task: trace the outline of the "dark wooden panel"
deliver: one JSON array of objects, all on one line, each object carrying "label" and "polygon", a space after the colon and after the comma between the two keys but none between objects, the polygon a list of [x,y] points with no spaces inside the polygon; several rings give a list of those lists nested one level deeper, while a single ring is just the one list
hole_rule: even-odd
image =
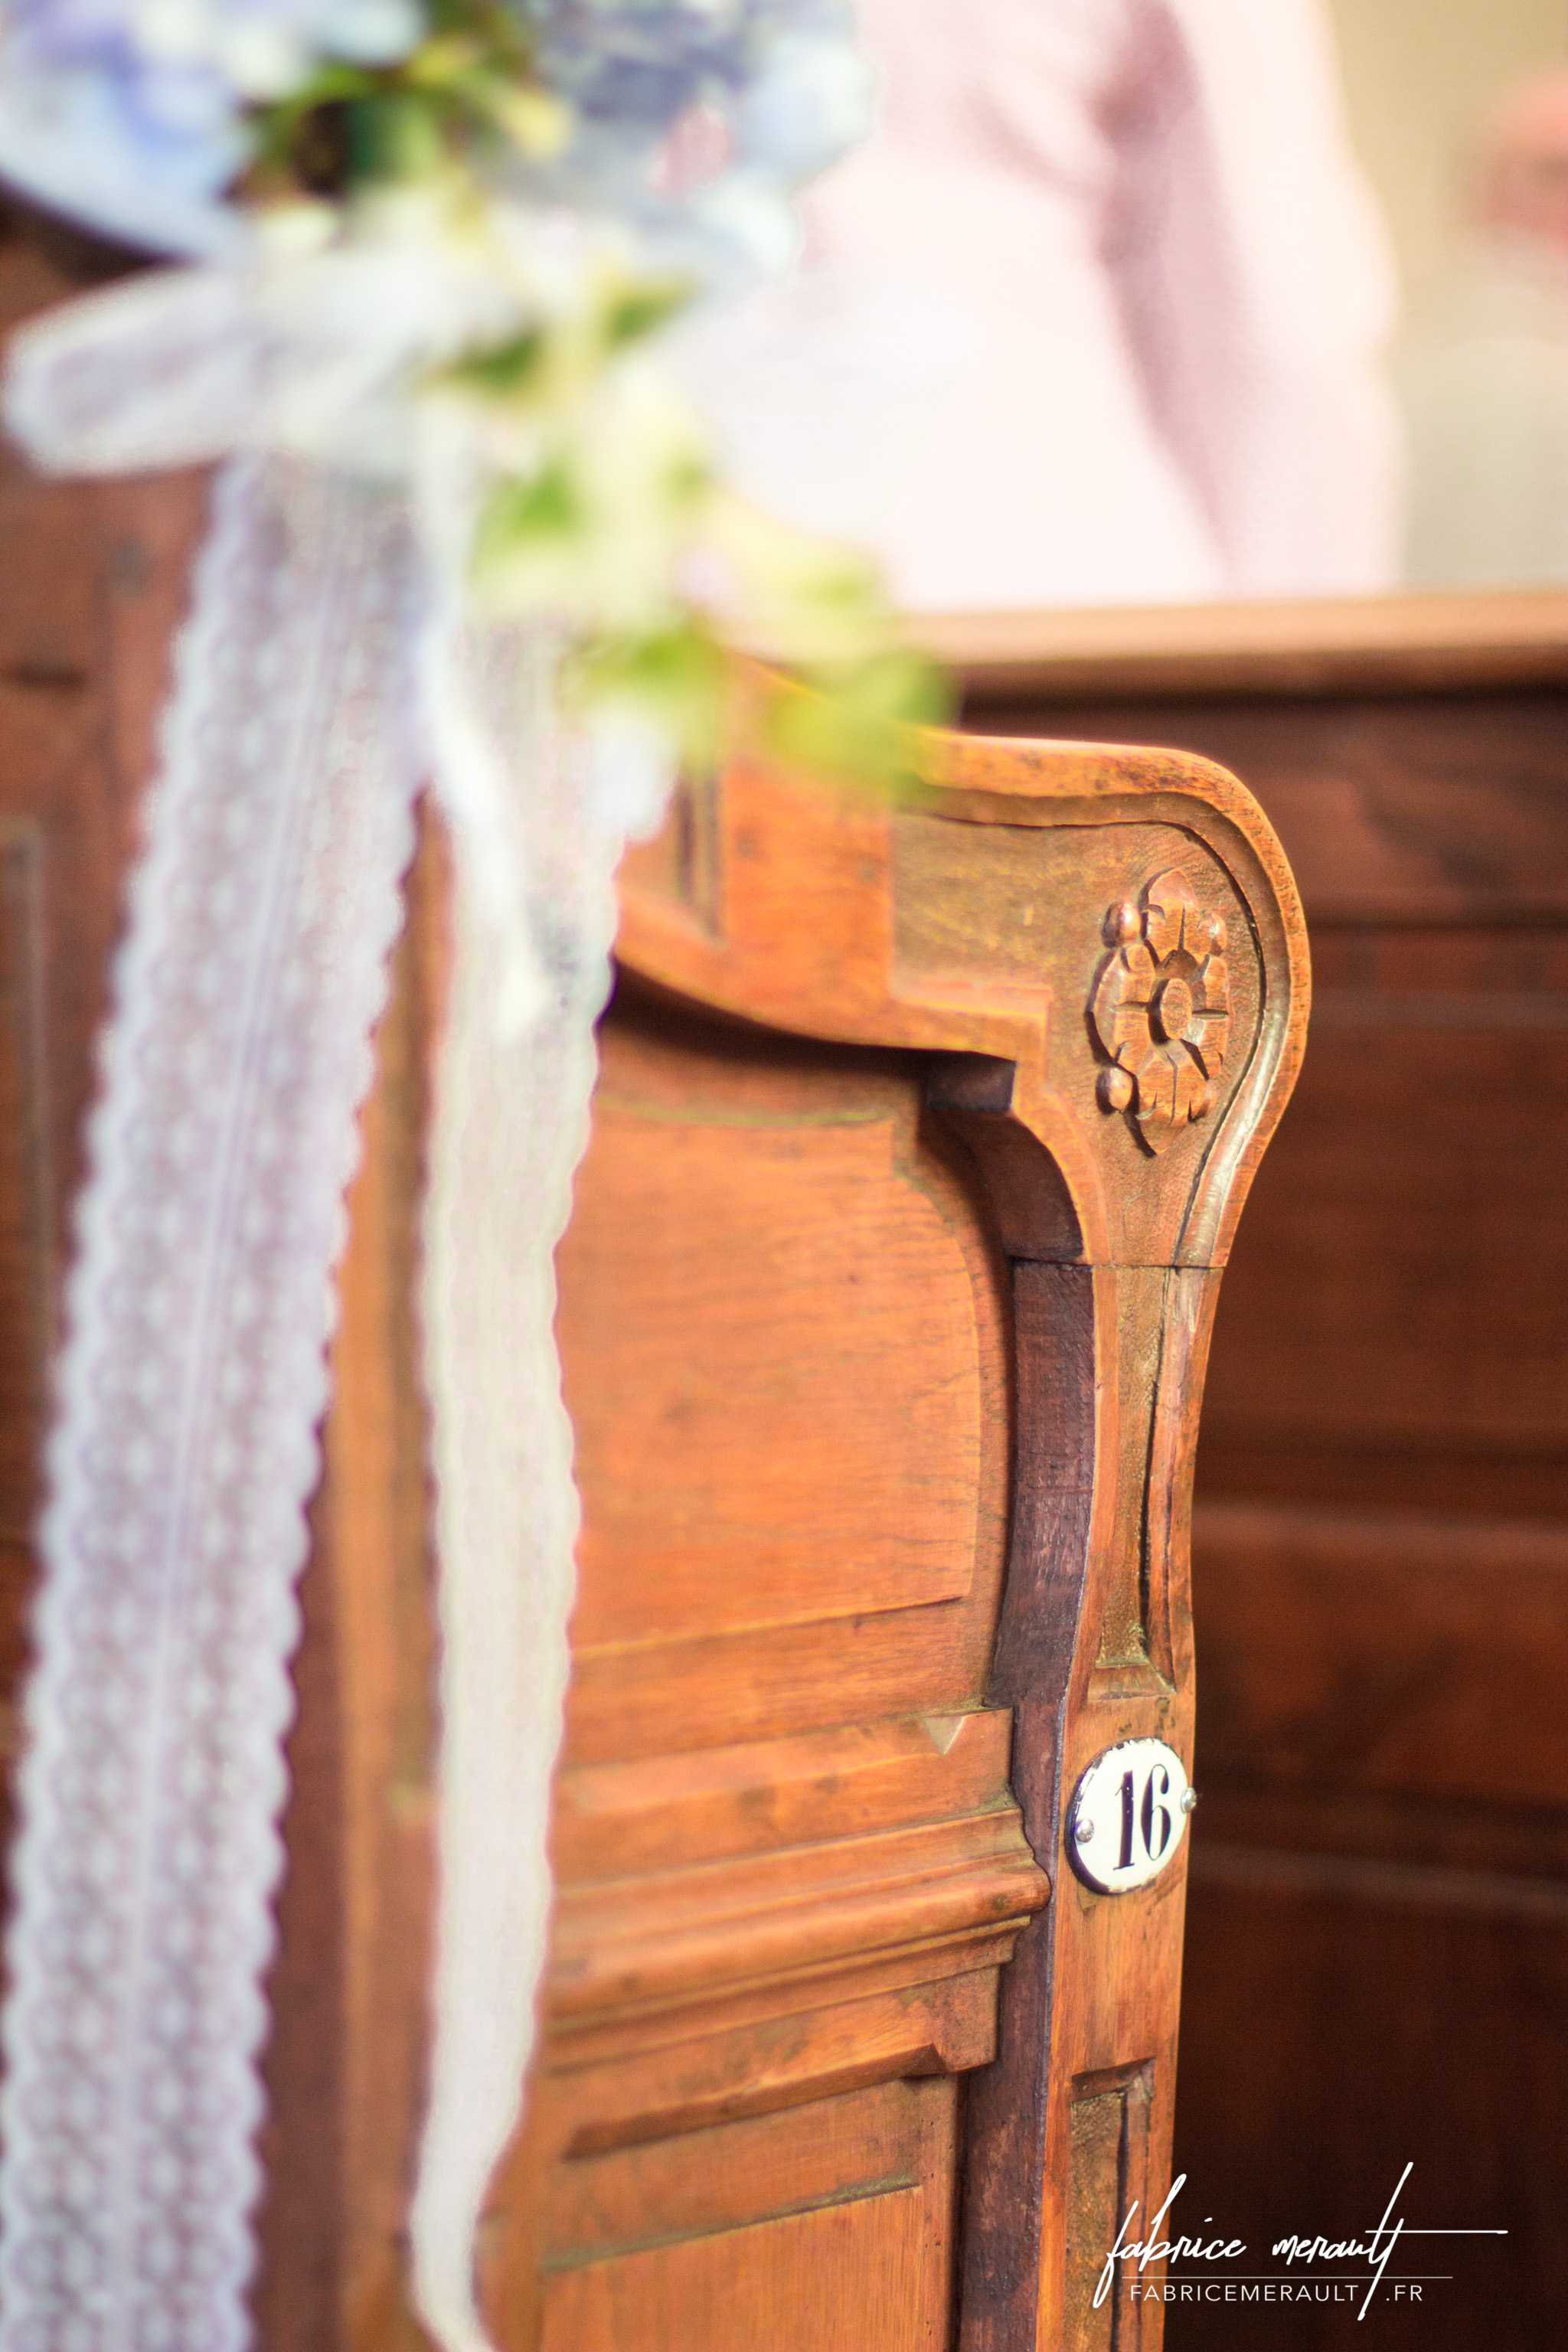
[{"label": "dark wooden panel", "polygon": [[1349,1514],[1296,1507],[1209,1501],[1195,1515],[1194,1619],[1204,1671],[1200,1768],[1210,1785],[1349,1794],[1542,1810],[1564,1804],[1561,1705],[1568,1682],[1568,1526],[1550,1521],[1496,1521],[1392,1512]]},{"label": "dark wooden panel", "polygon": [[1565,761],[1562,691],[1523,689],[1507,696],[1480,693],[1361,698],[1237,696],[1234,700],[1037,701],[1018,709],[973,709],[970,721],[981,730],[1173,746],[1201,752],[1235,771],[1259,794],[1287,851],[1311,926],[1327,921],[1489,921],[1505,926],[1568,914],[1568,852],[1560,802]]},{"label": "dark wooden panel", "polygon": [[1508,1459],[1568,1461],[1568,1225],[1560,1210],[1568,1157],[1568,995],[1533,989],[1504,1002],[1479,992],[1462,998],[1468,1019],[1456,1019],[1442,941],[1432,941],[1433,992],[1321,992],[1315,1009],[1310,1049],[1278,1160],[1263,1171],[1221,1309],[1211,1381],[1203,1475],[1212,1484],[1252,1450],[1349,1451],[1435,1461],[1458,1454],[1484,1463],[1469,1508],[1539,1509],[1538,1490],[1516,1500],[1506,1493]]},{"label": "dark wooden panel", "polygon": [[1387,2288],[1362,2324],[1352,2308],[1291,2305],[1268,2311],[1175,2305],[1166,2315],[1171,2352],[1275,2344],[1310,2352],[1346,2345],[1532,2352],[1561,2338],[1562,2215],[1568,2191],[1562,2120],[1568,2095],[1568,1887],[1488,1874],[1197,1845],[1190,1881],[1182,2080],[1174,2163],[1191,2176],[1184,2205],[1247,2241],[1248,2261],[1215,2268],[1281,2272],[1268,2250],[1295,2231],[1341,2236],[1375,2224],[1407,2162],[1415,2164],[1400,2209],[1413,2227],[1507,2227],[1509,2238],[1409,2238],[1391,2268],[1452,2274],[1424,2288],[1421,2310],[1396,2306]]}]

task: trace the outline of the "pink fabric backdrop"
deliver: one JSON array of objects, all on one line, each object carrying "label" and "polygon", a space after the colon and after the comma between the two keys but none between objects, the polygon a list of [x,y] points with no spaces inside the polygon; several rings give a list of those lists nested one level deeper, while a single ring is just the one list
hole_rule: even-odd
[{"label": "pink fabric backdrop", "polygon": [[1393,316],[1393,279],[1381,227],[1347,144],[1320,0],[859,0],[864,43],[884,75],[879,125],[870,141],[808,194],[805,252],[792,284],[714,336],[704,374],[748,478],[805,519],[872,539],[906,606],[976,609],[1377,590],[1393,581],[1396,562],[1397,438],[1379,353]]}]

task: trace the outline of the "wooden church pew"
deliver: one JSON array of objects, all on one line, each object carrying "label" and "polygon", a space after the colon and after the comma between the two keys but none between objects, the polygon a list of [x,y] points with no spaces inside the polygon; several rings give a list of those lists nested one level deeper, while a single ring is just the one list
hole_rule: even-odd
[{"label": "wooden church pew", "polygon": [[[938,624],[933,636],[968,674],[967,723],[981,730],[1181,745],[1237,767],[1277,825],[1300,887],[1313,950],[1314,1005],[1303,1076],[1241,1232],[1215,1332],[1199,1461],[1193,1554],[1199,1671],[1196,1769],[1205,1801],[1195,1829],[1177,2148],[1205,2206],[1258,2238],[1374,2220],[1410,2158],[1409,2219],[1509,2231],[1507,2241],[1452,2241],[1418,2322],[1424,2347],[1534,2347],[1555,2333],[1558,2218],[1568,2187],[1558,2118],[1568,2086],[1568,1796],[1559,1761],[1568,1623],[1568,594],[1536,593]],[[1326,2342],[1337,2316],[1281,2309],[1268,2323],[1282,2345]],[[1173,2346],[1228,2342],[1225,2316],[1173,2315]]]}]

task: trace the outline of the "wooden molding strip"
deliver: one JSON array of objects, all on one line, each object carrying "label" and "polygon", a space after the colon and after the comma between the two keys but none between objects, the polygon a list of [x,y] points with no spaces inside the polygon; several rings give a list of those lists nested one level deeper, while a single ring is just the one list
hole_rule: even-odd
[{"label": "wooden molding strip", "polygon": [[708,1999],[868,1958],[941,1942],[953,1947],[938,1974],[956,1974],[976,1964],[963,1949],[965,1939],[1016,1929],[1048,1899],[1049,1886],[1024,1839],[1017,1806],[1008,1805],[972,1815],[690,1868],[563,1888],[558,1904],[548,2000],[552,2021],[595,2018]]},{"label": "wooden molding strip", "polygon": [[1568,591],[1545,589],[1058,611],[921,614],[908,624],[915,643],[954,671],[969,697],[984,705],[1074,699],[1101,694],[1177,698],[1237,691],[1313,697],[1359,688],[1437,691],[1500,686],[1568,684]]},{"label": "wooden molding strip", "polygon": [[557,1880],[569,1887],[584,1881],[620,1878],[973,1812],[1006,1802],[1012,1727],[1010,1710],[981,1709],[947,1717],[902,1718],[612,1764],[568,1766],[558,1775],[553,1851]]},{"label": "wooden molding strip", "polygon": [[999,1974],[1013,1948],[1016,1930],[970,1948],[979,1956],[963,1974],[933,1975],[942,1954],[906,1955],[900,1964],[864,1965],[839,1986],[813,1978],[811,1991],[783,2014],[756,2014],[756,2004],[737,2000],[703,2013],[681,2040],[672,2032],[650,2041],[644,2032],[551,2037],[540,2082],[540,2109],[545,2137],[557,2134],[562,2153],[576,2158],[904,2078],[961,2074],[990,2063],[996,2055]]}]

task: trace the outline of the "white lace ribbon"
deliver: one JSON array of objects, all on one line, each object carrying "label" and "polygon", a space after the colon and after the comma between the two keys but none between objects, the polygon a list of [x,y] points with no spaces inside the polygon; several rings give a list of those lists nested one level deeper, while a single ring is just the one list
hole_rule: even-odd
[{"label": "white lace ribbon", "polygon": [[560,1735],[578,1507],[554,1338],[554,1249],[569,1213],[572,1176],[585,1143],[596,1060],[594,1023],[607,991],[620,832],[595,790],[584,748],[551,723],[551,647],[535,635],[476,630],[460,656],[466,692],[491,742],[507,749],[508,807],[520,833],[546,1009],[524,1033],[495,1019],[508,958],[504,934],[481,911],[483,834],[458,834],[459,923],[452,1003],[443,1052],[426,1209],[424,1307],[437,1478],[442,1648],[442,1885],[432,2083],[412,2231],[420,2308],[450,2352],[479,2352],[486,2342],[473,2306],[472,2245],[488,2180],[513,2127],[532,2037],[534,1993],[544,1957],[550,1895],[546,1843],[551,1774]]},{"label": "white lace ribbon", "polygon": [[0,2345],[7,2352],[219,2352],[244,2344],[264,2011],[259,1979],[271,1952],[296,1602],[326,1382],[324,1352],[355,1124],[411,842],[412,766],[402,693],[414,583],[406,521],[384,495],[286,462],[246,459],[223,475],[186,628],[103,1055],[52,1442],[11,1940],[0,2182]]},{"label": "white lace ribbon", "polygon": [[[427,748],[457,837],[456,961],[426,1209],[424,1310],[437,1486],[442,1627],[441,1881],[430,2105],[413,2227],[416,2295],[449,2352],[480,2348],[471,2252],[484,2189],[517,2117],[549,1909],[545,1822],[564,1683],[576,1502],[552,1333],[553,1255],[585,1133],[623,828],[647,781],[590,761],[551,723],[548,637],[465,622],[445,549],[390,494],[324,467],[253,457],[227,467],[184,638],[105,1058],[54,1442],[14,1929],[0,2170],[0,2352],[226,2352],[245,2343],[264,2009],[296,1605],[353,1129],[393,935],[420,744]],[[216,356],[199,314],[213,287],[100,295],[26,331],[8,389],[7,417],[55,471],[103,471],[175,461],[267,437],[267,410],[247,407],[253,355]],[[160,311],[192,330],[185,356],[160,335]],[[224,418],[196,395],[225,384]]]}]

